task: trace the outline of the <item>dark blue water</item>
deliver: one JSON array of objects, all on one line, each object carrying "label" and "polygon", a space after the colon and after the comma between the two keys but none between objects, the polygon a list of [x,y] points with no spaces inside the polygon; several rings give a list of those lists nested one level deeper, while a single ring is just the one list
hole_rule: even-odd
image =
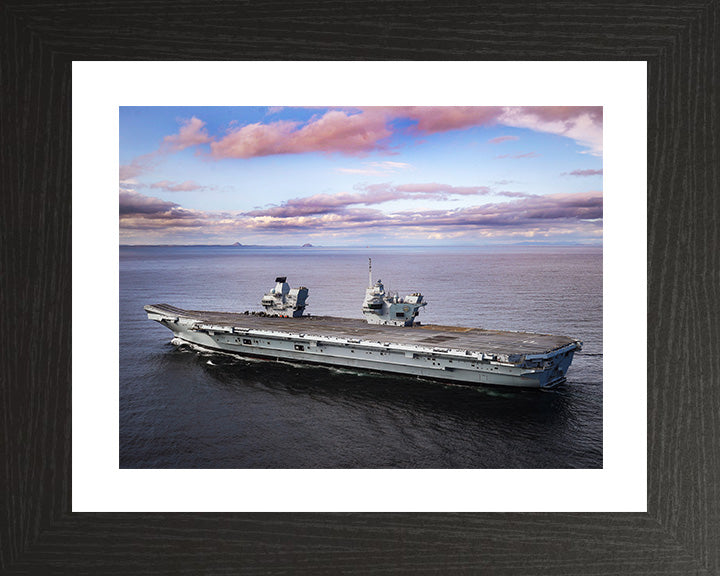
[{"label": "dark blue water", "polygon": [[[263,249],[220,247],[124,247],[120,249],[120,467],[131,468],[602,468],[602,254],[600,248],[430,249]],[[310,290],[308,313],[362,318],[360,310],[367,281],[367,256],[373,257],[374,279],[381,278],[387,288],[404,293],[422,291],[429,303],[419,316],[422,322],[561,334],[584,340],[584,350],[575,356],[566,385],[553,391],[519,391],[440,384],[416,379],[242,359],[179,349],[170,344],[171,331],[147,319],[142,306],[152,303],[169,303],[182,308],[233,311],[260,309],[259,301],[278,275],[286,275],[291,286],[306,285]]]}]

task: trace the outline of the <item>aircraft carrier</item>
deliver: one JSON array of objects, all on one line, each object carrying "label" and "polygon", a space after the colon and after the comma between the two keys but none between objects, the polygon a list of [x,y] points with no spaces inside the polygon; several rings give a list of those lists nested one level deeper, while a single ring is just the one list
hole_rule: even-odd
[{"label": "aircraft carrier", "polygon": [[240,313],[186,310],[166,304],[148,305],[144,307],[149,319],[159,322],[174,333],[173,343],[238,355],[282,361],[299,362],[398,374],[459,383],[530,388],[551,388],[564,382],[575,351],[582,350],[582,341],[563,336],[421,324],[415,320],[420,310],[426,304],[420,292],[404,297],[386,292],[381,280],[373,284],[371,268],[363,308],[365,320],[335,317],[303,315],[308,295],[308,288],[290,289],[285,277],[276,277],[276,286],[261,299],[264,311]]}]

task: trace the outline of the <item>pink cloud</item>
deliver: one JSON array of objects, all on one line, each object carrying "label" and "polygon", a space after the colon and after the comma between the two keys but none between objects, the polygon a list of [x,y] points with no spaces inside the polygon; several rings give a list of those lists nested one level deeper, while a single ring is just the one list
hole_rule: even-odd
[{"label": "pink cloud", "polygon": [[598,156],[602,155],[603,132],[603,107],[557,107],[547,106],[545,107],[508,107],[498,121],[504,125],[534,130],[558,135],[572,139],[580,145],[589,149],[589,153]]},{"label": "pink cloud", "polygon": [[575,170],[571,172],[567,173],[563,173],[563,175],[581,176],[582,177],[598,175],[603,175],[603,169],[596,170],[592,169],[583,169],[581,170]]},{"label": "pink cloud", "polygon": [[175,230],[183,228],[200,228],[213,223],[213,218],[204,212],[186,209],[176,203],[141,194],[133,190],[121,190],[119,198],[120,230],[141,230],[156,229]]},{"label": "pink cloud", "polygon": [[488,139],[488,143],[494,144],[498,144],[507,141],[515,141],[520,139],[516,136],[512,136],[508,135],[509,136],[501,136],[493,138],[489,140]]},{"label": "pink cloud", "polygon": [[192,146],[203,144],[210,142],[213,139],[208,135],[205,122],[193,116],[192,118],[183,120],[178,133],[164,137],[161,150],[166,149],[169,151],[180,151]]},{"label": "pink cloud", "polygon": [[[594,124],[602,125],[603,121],[603,106],[540,106],[538,107],[518,107],[514,109],[519,112],[525,114],[533,115],[542,121],[549,122],[575,122],[580,118],[584,116],[588,116]],[[505,110],[508,111],[513,110],[511,107]]]},{"label": "pink cloud", "polygon": [[595,220],[603,218],[603,197],[601,191],[593,191],[584,193],[571,193],[542,195],[527,198],[511,203],[513,210],[522,217],[537,219],[546,219],[563,218]]},{"label": "pink cloud", "polygon": [[147,215],[167,213],[181,207],[177,204],[172,202],[164,201],[158,198],[143,195],[133,190],[121,190],[119,196],[119,211],[121,215],[134,214],[143,214]]},{"label": "pink cloud", "polygon": [[538,195],[525,193],[523,192],[505,191],[501,191],[496,193],[496,195],[513,198],[526,198],[535,197]]},{"label": "pink cloud", "polygon": [[382,148],[381,141],[392,135],[391,131],[386,127],[384,116],[364,113],[352,114],[338,110],[332,110],[302,126],[298,122],[280,121],[267,124],[258,123],[247,125],[232,131],[222,139],[211,144],[211,155],[215,158],[247,158],[280,154],[293,154],[311,152],[337,152],[345,154],[364,154]]},{"label": "pink cloud", "polygon": [[496,124],[523,128],[565,136],[590,149],[590,153],[600,155],[602,151],[603,108],[596,106],[542,106],[538,107],[409,107],[365,108],[378,114],[383,111],[390,116],[406,118],[416,121],[417,130],[428,134],[466,128]]},{"label": "pink cloud", "polygon": [[[260,122],[232,129],[218,140],[208,134],[205,122],[194,116],[183,121],[178,133],[166,136],[158,150],[135,159],[130,164],[121,166],[121,180],[132,178],[152,169],[158,161],[157,156],[180,151],[192,146],[210,143],[212,159],[247,158],[283,154],[298,154],[310,152],[338,153],[349,155],[362,155],[377,151],[388,152],[387,141],[393,134],[392,120],[402,118],[414,122],[414,130],[422,135],[496,124],[524,128],[569,137],[588,149],[591,154],[602,155],[602,107],[371,107],[366,108],[333,109],[304,123],[282,120],[265,124]],[[492,144],[517,138],[513,136],[502,136],[489,140]],[[344,169],[352,172],[360,169]]]},{"label": "pink cloud", "polygon": [[150,188],[154,189],[158,189],[169,192],[176,192],[197,191],[206,189],[207,187],[201,185],[193,181],[185,181],[181,183],[176,183],[171,181],[163,180],[150,185]]},{"label": "pink cloud", "polygon": [[[203,237],[257,233],[273,233],[330,234],[336,236],[373,232],[407,237],[412,234],[429,237],[466,235],[473,238],[507,236],[543,236],[569,234],[580,234],[597,239],[602,238],[603,192],[595,191],[583,193],[536,196],[527,195],[517,200],[452,209],[401,211],[388,214],[376,208],[354,206],[337,202],[334,209],[323,212],[305,212],[299,211],[247,213],[205,212],[185,209],[174,203],[131,192],[121,195],[121,234],[128,239],[137,231],[166,238],[189,231],[201,231]],[[322,199],[318,196],[306,198],[310,205]],[[369,202],[375,193],[369,191],[365,198]]]},{"label": "pink cloud", "polygon": [[156,156],[155,152],[136,157],[128,164],[119,166],[119,178],[120,182],[131,180],[141,175],[154,169],[158,162]]},{"label": "pink cloud", "polygon": [[[211,143],[211,155],[215,158],[248,158],[271,155],[322,152],[355,155],[387,150],[385,140],[392,135],[392,120],[402,118],[415,122],[414,131],[429,134],[496,124],[524,127],[573,137],[577,136],[593,142],[597,140],[597,130],[602,128],[602,108],[589,107],[367,107],[363,108],[331,110],[305,124],[289,121],[250,124],[232,130],[218,141]],[[493,143],[518,139],[514,136],[504,136],[491,139]],[[581,121],[591,125],[578,128]]]},{"label": "pink cloud", "polygon": [[361,191],[349,193],[327,194],[319,194],[303,198],[291,199],[281,205],[252,211],[245,214],[254,217],[269,216],[279,218],[283,218],[340,212],[353,205],[375,205],[397,200],[419,198],[426,199],[443,200],[455,195],[485,195],[491,192],[490,188],[484,186],[466,187],[459,187],[435,183],[409,184],[395,186],[385,183],[365,186]]},{"label": "pink cloud", "polygon": [[410,119],[417,122],[416,129],[429,134],[467,128],[469,127],[495,124],[503,111],[503,107],[466,107],[442,106],[440,107],[399,107],[386,109],[393,115]]},{"label": "pink cloud", "polygon": [[435,183],[421,183],[417,184],[409,184],[399,185],[394,188],[398,191],[431,196],[440,196],[443,198],[450,195],[482,195],[491,193],[490,187],[482,186],[470,186],[464,187]]},{"label": "pink cloud", "polygon": [[376,209],[355,209],[345,212],[329,212],[310,217],[306,214],[245,214],[244,227],[279,231],[305,229],[344,230],[356,228],[393,228],[435,230],[450,228],[461,230],[513,229],[517,230],[528,229],[546,230],[552,227],[576,228],[582,226],[593,228],[602,228],[603,202],[601,191],[571,194],[555,194],[543,196],[526,196],[519,200],[501,203],[493,203],[450,210],[432,210],[404,211],[388,214]]},{"label": "pink cloud", "polygon": [[339,168],[335,170],[338,172],[356,174],[379,175],[406,169],[412,168],[412,165],[408,163],[392,161],[376,161],[372,162],[367,162],[363,163],[364,168]]},{"label": "pink cloud", "polygon": [[159,149],[135,158],[129,164],[121,165],[119,174],[121,182],[137,177],[154,169],[164,155],[183,150],[191,146],[207,143],[212,140],[205,128],[206,123],[195,117],[183,121],[178,133],[164,137]]},{"label": "pink cloud", "polygon": [[577,106],[564,107],[543,106],[539,107],[411,107],[390,109],[400,116],[416,120],[418,130],[428,133],[496,124],[530,129],[535,131],[553,133],[573,139],[579,144],[588,148],[592,154],[601,155],[602,149],[603,108],[594,106],[587,107]]},{"label": "pink cloud", "polygon": [[[603,201],[601,191],[571,194],[556,194],[543,196],[515,193],[506,193],[502,195],[522,198],[511,202],[493,203],[450,210],[432,210],[404,211],[388,214],[376,209],[361,209],[339,210],[347,206],[339,203],[330,209],[320,212],[285,210],[274,210],[244,213],[242,217],[249,218],[246,223],[251,227],[277,230],[321,227],[339,229],[357,227],[373,228],[391,226],[435,228],[450,227],[466,228],[471,227],[505,227],[520,228],[530,226],[542,226],[553,220],[553,226],[562,221],[601,220],[603,215]],[[310,197],[311,202],[318,202],[318,197]]]},{"label": "pink cloud", "polygon": [[529,152],[515,155],[505,154],[496,156],[495,158],[500,159],[505,159],[509,158],[512,159],[535,158],[541,156],[538,152]]},{"label": "pink cloud", "polygon": [[211,155],[215,158],[246,158],[285,153],[290,153],[290,150],[286,149],[288,139],[298,124],[295,122],[279,121],[268,124],[257,123],[247,125],[232,131],[226,136],[218,141],[211,144]]}]

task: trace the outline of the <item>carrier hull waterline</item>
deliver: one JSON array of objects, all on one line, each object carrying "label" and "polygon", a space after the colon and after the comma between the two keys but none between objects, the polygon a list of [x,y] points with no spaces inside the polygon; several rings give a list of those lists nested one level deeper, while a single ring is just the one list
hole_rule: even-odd
[{"label": "carrier hull waterline", "polygon": [[274,317],[261,315],[203,311],[188,311],[165,304],[144,306],[149,318],[172,330],[177,344],[186,344],[210,350],[245,356],[382,372],[467,384],[505,386],[527,388],[550,388],[562,383],[576,351],[581,349],[582,343],[573,339],[560,336],[429,325],[405,327],[389,325],[368,324],[364,320],[332,317]]}]

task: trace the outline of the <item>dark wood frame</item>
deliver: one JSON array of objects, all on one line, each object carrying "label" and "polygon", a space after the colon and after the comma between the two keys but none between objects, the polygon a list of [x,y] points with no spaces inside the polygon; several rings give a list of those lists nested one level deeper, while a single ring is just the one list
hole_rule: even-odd
[{"label": "dark wood frame", "polygon": [[[333,2],[257,3],[221,0],[203,4],[182,0],[171,3],[112,0],[84,5],[63,0],[49,3],[9,0],[0,5],[0,191],[0,316],[3,338],[0,372],[0,571],[7,574],[370,573],[594,574],[720,574],[720,254],[718,238],[720,197],[720,0],[679,2],[606,0],[529,2]],[[604,514],[90,514],[71,511],[71,64],[72,60],[205,59],[647,60],[648,64],[648,513]]]}]

